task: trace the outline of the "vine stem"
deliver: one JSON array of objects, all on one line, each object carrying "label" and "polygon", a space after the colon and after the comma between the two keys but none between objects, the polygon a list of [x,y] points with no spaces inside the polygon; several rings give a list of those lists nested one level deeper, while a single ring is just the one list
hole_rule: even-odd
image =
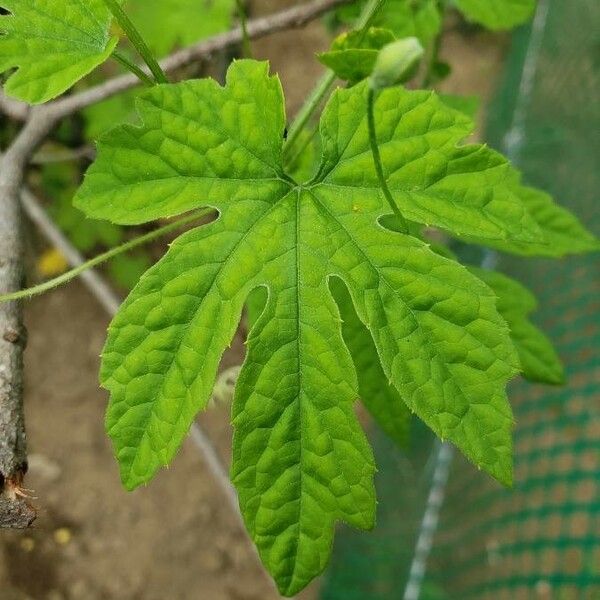
[{"label": "vine stem", "polygon": [[[302,131],[321,102],[333,85],[336,79],[336,74],[331,70],[327,70],[325,74],[321,77],[296,116],[289,129],[284,151],[287,155],[298,139]],[[356,24],[356,31],[364,33],[370,26],[381,7],[385,4],[386,0],[369,0],[358,20]]]},{"label": "vine stem", "polygon": [[[168,83],[168,79],[144,40],[133,23],[126,14],[116,0],[103,0],[105,4],[112,14],[130,41],[136,49],[152,73],[157,83]],[[135,73],[138,77],[138,73]]]},{"label": "vine stem", "polygon": [[443,32],[443,25],[446,9],[446,3],[442,0],[438,0],[436,5],[442,25],[439,30],[434,39],[430,49],[425,72],[420,86],[418,87],[425,88],[430,87],[433,81],[433,69],[439,58],[441,50]]},{"label": "vine stem", "polygon": [[329,91],[335,82],[336,76],[333,71],[327,71],[319,80],[316,86],[310,94],[304,104],[301,108],[289,129],[284,150],[287,154],[297,141],[302,131],[328,91]]},{"label": "vine stem", "polygon": [[375,97],[375,90],[369,86],[367,98],[367,110],[369,139],[375,167],[378,179],[384,196],[391,208],[398,221],[403,233],[408,233],[408,225],[404,217],[401,213],[390,191],[384,174],[377,140],[374,111]]},{"label": "vine stem", "polygon": [[116,49],[112,52],[112,57],[137,77],[144,85],[151,86],[155,85],[155,81],[149,77],[141,68],[127,58],[123,53]]},{"label": "vine stem", "polygon": [[206,216],[212,212],[212,209],[202,209],[187,217],[181,219],[157,229],[149,233],[137,237],[91,259],[57,277],[44,282],[36,286],[7,294],[0,295],[0,303],[32,297],[41,294],[54,288],[69,282],[87,270],[97,266],[123,253],[142,245],[150,242],[199,219]]},{"label": "vine stem", "polygon": [[318,129],[317,127],[313,127],[294,153],[288,158],[286,167],[290,170],[293,170],[302,155],[317,134]]},{"label": "vine stem", "polygon": [[240,22],[242,33],[242,52],[244,58],[252,58],[252,51],[248,32],[247,21],[247,13],[246,8],[244,4],[244,0],[236,0],[238,14]]},{"label": "vine stem", "polygon": [[357,30],[363,33],[370,27],[373,22],[379,11],[383,6],[387,0],[370,0],[364,9],[357,22],[356,27]]}]

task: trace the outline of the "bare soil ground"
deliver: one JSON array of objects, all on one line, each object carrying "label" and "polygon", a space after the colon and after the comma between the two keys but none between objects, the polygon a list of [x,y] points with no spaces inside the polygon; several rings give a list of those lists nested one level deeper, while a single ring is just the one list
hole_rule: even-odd
[{"label": "bare soil ground", "polygon": [[[27,485],[33,489],[40,515],[32,531],[0,533],[0,600],[222,600],[266,600],[277,597],[238,521],[192,442],[187,440],[171,468],[160,473],[149,487],[128,493],[122,489],[112,451],[102,425],[107,396],[97,384],[99,357],[109,319],[80,283],[76,283],[27,304],[26,315],[30,338],[26,356],[26,407],[31,463]],[[270,58],[273,70],[280,72],[288,100],[288,112],[292,115],[322,71],[312,53],[328,44],[325,31],[316,23],[299,34],[278,34],[253,45],[257,58]],[[493,84],[501,50],[498,40],[486,35],[465,36],[455,30],[449,34],[444,48],[457,69],[445,89],[487,95]],[[220,406],[199,418],[227,463],[229,459],[230,429],[226,407]],[[263,1],[255,4],[257,13],[269,12],[289,2]],[[240,363],[244,351],[238,342],[225,360],[229,364]],[[318,582],[302,598],[316,598]]]}]

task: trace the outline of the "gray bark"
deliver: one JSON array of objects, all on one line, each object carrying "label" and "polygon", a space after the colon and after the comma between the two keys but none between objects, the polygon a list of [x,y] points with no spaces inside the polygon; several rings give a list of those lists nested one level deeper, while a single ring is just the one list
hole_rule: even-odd
[{"label": "gray bark", "polygon": [[[27,469],[26,444],[23,403],[23,352],[26,340],[26,333],[22,320],[21,302],[0,303],[0,528],[28,527],[35,519],[35,510],[26,502],[21,486]],[[22,260],[23,244],[20,192],[25,166],[31,154],[52,127],[52,122],[40,113],[28,121],[12,145],[0,159],[0,294],[20,290],[23,280]]]},{"label": "gray bark", "polygon": [[24,529],[32,525],[36,518],[36,511],[26,500],[18,496],[12,497],[3,493],[0,497],[0,529]]},{"label": "gray bark", "polygon": [[[22,397],[23,350],[26,336],[22,320],[20,302],[0,303],[0,508],[0,527],[28,526],[32,519],[23,505],[23,501],[14,496],[14,490],[18,489],[27,470],[26,443]],[[20,289],[23,277],[22,268],[22,243],[20,205],[3,161],[0,166],[0,292],[6,293]]]}]

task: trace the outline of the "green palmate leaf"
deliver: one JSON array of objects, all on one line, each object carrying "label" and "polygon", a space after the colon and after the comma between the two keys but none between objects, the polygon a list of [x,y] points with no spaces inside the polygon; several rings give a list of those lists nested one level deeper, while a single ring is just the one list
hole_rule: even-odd
[{"label": "green palmate leaf", "polygon": [[[149,479],[157,468],[172,458],[197,411],[208,402],[220,356],[232,339],[248,292],[261,284],[269,287],[269,304],[251,332],[247,359],[238,382],[234,413],[235,435],[233,472],[246,522],[263,557],[284,592],[295,592],[323,569],[330,551],[334,520],[343,519],[359,527],[371,527],[374,518],[373,463],[371,451],[353,413],[356,385],[352,363],[341,337],[338,312],[327,288],[327,265],[313,255],[312,248],[321,244],[321,232],[313,230],[313,204],[281,174],[284,117],[280,82],[267,76],[266,64],[239,61],[230,70],[226,89],[208,80],[155,88],[139,102],[144,128],[123,127],[108,134],[100,147],[100,156],[80,195],[80,205],[93,215],[104,214],[122,222],[137,222],[176,213],[206,202],[222,213],[215,223],[180,236],[162,261],[144,276],[112,324],[103,360],[102,381],[113,393],[106,423],[114,440],[125,483],[129,488]],[[115,212],[110,200],[129,199]]]},{"label": "green palmate leaf", "polygon": [[337,278],[330,283],[342,318],[342,332],[344,340],[350,351],[357,373],[360,398],[371,415],[392,440],[402,447],[406,447],[409,441],[411,413],[407,406],[401,399],[398,393],[388,380],[381,366],[379,356],[370,333],[360,320],[354,309],[351,298],[346,289]]},{"label": "green palmate leaf", "polygon": [[152,51],[159,56],[163,56],[178,46],[189,45],[206,37],[227,30],[231,23],[236,4],[235,0],[127,0],[126,8],[131,17],[142,36]]},{"label": "green palmate leaf", "polygon": [[[331,549],[334,522],[340,519],[364,529],[374,520],[373,457],[352,409],[359,392],[353,363],[342,336],[340,313],[328,287],[329,278],[338,277],[349,291],[358,317],[371,333],[385,373],[407,405],[441,436],[457,444],[469,458],[504,483],[511,482],[511,414],[504,388],[519,366],[506,325],[495,309],[495,294],[465,268],[432,252],[424,242],[379,226],[387,207],[375,184],[374,164],[368,160],[366,124],[355,111],[365,111],[367,86],[336,91],[325,110],[321,127],[323,161],[313,182],[298,184],[282,171],[284,119],[282,90],[265,63],[238,61],[230,67],[225,88],[210,80],[158,86],[143,93],[138,101],[141,126],[124,125],[105,135],[76,202],[87,214],[121,223],[138,223],[177,214],[205,204],[219,211],[217,220],[178,237],[162,260],[142,277],[111,325],[103,357],[101,381],[112,392],[107,421],[127,488],[147,481],[174,456],[195,415],[209,399],[221,355],[233,337],[246,299],[257,288],[265,288],[266,305],[249,333],[247,357],[238,380],[233,410],[234,440],[232,472],[244,518],[262,558],[284,594],[294,594],[324,568]],[[464,117],[448,108],[431,95],[397,88],[383,92],[376,106],[385,166],[401,203],[411,214],[467,231],[528,237],[525,216],[506,184],[506,162],[487,148],[455,145],[469,129]],[[461,215],[461,221],[450,218],[446,202]]]},{"label": "green palmate leaf", "polygon": [[471,268],[472,272],[485,282],[496,294],[498,298],[497,307],[499,312],[506,321],[511,331],[511,335],[519,356],[524,377],[533,381],[554,384],[564,384],[564,370],[561,362],[549,339],[536,327],[529,321],[528,317],[537,307],[537,302],[534,296],[524,287],[519,283],[502,274],[477,268]]},{"label": "green palmate leaf", "polygon": [[389,30],[377,28],[371,28],[364,32],[355,31],[342,34],[335,39],[329,51],[318,54],[318,59],[326,66],[335,72],[338,77],[351,83],[355,83],[369,76],[373,69],[380,49],[396,39],[393,33]]},{"label": "green palmate leaf", "polygon": [[517,240],[487,240],[475,239],[476,242],[510,253],[523,256],[542,256],[554,258],[600,250],[600,241],[580,223],[578,219],[566,209],[556,204],[549,195],[537,189],[518,185],[516,191],[531,217],[535,220],[542,234],[542,239],[538,242],[523,243]]},{"label": "green palmate leaf", "polygon": [[7,94],[33,104],[47,101],[62,93],[108,58],[116,45],[117,39],[109,35],[111,17],[102,0],[0,0],[0,6],[11,14],[0,16],[0,73],[13,68],[18,69],[7,81],[5,88]]},{"label": "green palmate leaf", "polygon": [[509,29],[526,22],[531,18],[535,7],[535,0],[454,0],[460,11],[464,14],[466,18],[482,25],[491,30],[496,30]]},{"label": "green palmate leaf", "polygon": [[[427,47],[440,31],[442,22],[437,0],[387,0],[379,10],[374,20],[373,25],[391,30],[398,38],[411,37],[417,37],[423,46]],[[338,10],[338,16],[344,22],[354,22],[367,0],[360,0]]]}]

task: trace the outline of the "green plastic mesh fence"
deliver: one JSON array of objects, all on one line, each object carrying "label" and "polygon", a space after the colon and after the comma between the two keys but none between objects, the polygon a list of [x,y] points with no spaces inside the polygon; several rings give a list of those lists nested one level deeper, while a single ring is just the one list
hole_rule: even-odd
[{"label": "green plastic mesh fence", "polygon": [[[515,488],[505,491],[458,456],[419,430],[408,453],[399,453],[377,433],[373,437],[380,470],[377,481],[380,506],[376,531],[365,536],[343,529],[336,542],[333,564],[325,579],[322,594],[324,600],[437,600],[490,599],[591,600],[600,598],[600,316],[600,265],[597,255],[555,261],[496,256],[498,269],[520,280],[538,296],[541,305],[535,319],[554,342],[566,366],[568,385],[552,388],[518,380],[511,385],[510,394],[517,422],[515,433]],[[598,195],[600,188],[600,8],[599,0],[540,0],[534,24],[515,33],[504,80],[491,112],[487,139],[510,156],[525,173],[525,182],[547,190],[582,219],[593,232],[600,234]],[[426,534],[436,532],[430,549]],[[416,548],[425,560],[415,561]],[[444,477],[449,464],[450,470],[447,486]]]},{"label": "green plastic mesh fence", "polygon": [[[517,381],[510,388],[517,424],[515,433],[516,483],[514,490],[503,490],[458,459],[454,464],[430,564],[430,578],[438,582],[451,598],[530,599],[600,599],[600,292],[600,265],[597,255],[558,261],[517,259],[501,255],[497,267],[526,284],[541,300],[536,320],[554,341],[567,369],[568,383],[566,387],[550,388]],[[509,154],[525,174],[526,182],[548,190],[562,203],[578,215],[594,233],[600,233],[600,212],[597,204],[600,176],[600,3],[595,0],[541,0],[533,26],[516,34],[507,77],[492,114],[488,139]]]},{"label": "green plastic mesh fence", "polygon": [[376,476],[376,483],[378,502],[377,527],[367,534],[344,527],[337,531],[332,564],[325,576],[321,594],[323,600],[375,600],[401,599],[414,551],[415,543],[434,468],[431,452],[433,437],[421,424],[415,423],[410,451],[401,453],[382,432],[373,431],[370,437],[374,450],[379,471]]}]

